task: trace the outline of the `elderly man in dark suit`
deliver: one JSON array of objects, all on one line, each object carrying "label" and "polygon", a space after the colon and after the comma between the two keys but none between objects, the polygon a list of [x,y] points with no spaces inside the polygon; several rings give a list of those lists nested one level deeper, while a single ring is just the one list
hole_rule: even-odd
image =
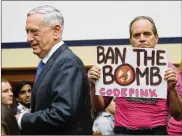
[{"label": "elderly man in dark suit", "polygon": [[64,21],[63,17],[60,11],[50,6],[42,6],[36,8],[32,10],[27,14],[26,27],[27,36],[27,40],[31,45],[34,54],[36,54],[41,60],[38,67],[36,76],[36,80],[34,86],[32,90],[31,103],[31,113],[16,115],[18,122],[19,126],[24,133],[31,134],[88,134],[92,134],[92,123],[90,117],[89,107],[90,103],[89,90],[89,83],[86,71],[82,62],[67,46],[62,40],[62,37]]}]

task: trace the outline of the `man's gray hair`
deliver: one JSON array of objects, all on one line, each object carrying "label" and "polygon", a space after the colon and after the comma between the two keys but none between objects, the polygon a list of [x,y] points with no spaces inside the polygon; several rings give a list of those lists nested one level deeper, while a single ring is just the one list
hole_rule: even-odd
[{"label": "man's gray hair", "polygon": [[64,23],[64,19],[63,16],[60,11],[55,8],[48,5],[44,5],[46,6],[42,6],[35,8],[27,13],[27,17],[31,15],[32,14],[43,14],[43,16],[41,20],[41,22],[45,25],[52,27],[56,24],[60,24],[63,28]]},{"label": "man's gray hair", "polygon": [[158,36],[158,34],[156,26],[152,18],[147,16],[139,16],[135,18],[131,21],[129,28],[130,30],[129,29],[130,33],[130,39],[132,35],[132,31],[131,28],[134,22],[138,21],[136,20],[144,19],[150,21],[152,25],[152,30],[155,36]]}]

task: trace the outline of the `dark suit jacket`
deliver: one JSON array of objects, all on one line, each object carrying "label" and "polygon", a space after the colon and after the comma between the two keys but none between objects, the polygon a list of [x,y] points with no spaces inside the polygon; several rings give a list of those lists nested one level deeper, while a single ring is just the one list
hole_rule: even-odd
[{"label": "dark suit jacket", "polygon": [[46,64],[43,68],[36,82],[33,87],[32,91],[31,104],[31,112],[33,113],[28,114],[24,114],[21,121],[22,130],[23,130],[25,134],[58,134],[92,134],[92,124],[90,114],[90,110],[89,83],[87,73],[81,60],[64,44],[56,50],[53,54],[49,59]]}]

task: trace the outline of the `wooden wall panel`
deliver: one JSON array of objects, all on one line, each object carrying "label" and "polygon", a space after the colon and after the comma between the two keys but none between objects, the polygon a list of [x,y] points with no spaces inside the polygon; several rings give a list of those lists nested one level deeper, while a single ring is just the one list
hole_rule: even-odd
[{"label": "wooden wall panel", "polygon": [[9,82],[18,82],[22,80],[26,80],[32,82],[34,82],[36,70],[36,68],[2,68],[2,77],[6,78]]},{"label": "wooden wall panel", "polygon": [[[10,83],[14,84],[23,80],[26,80],[33,83],[35,79],[36,72],[36,68],[34,67],[32,68],[4,68],[0,69],[3,71],[1,71],[2,77],[6,78]],[[85,66],[86,70],[88,71],[91,67],[92,66]]]}]

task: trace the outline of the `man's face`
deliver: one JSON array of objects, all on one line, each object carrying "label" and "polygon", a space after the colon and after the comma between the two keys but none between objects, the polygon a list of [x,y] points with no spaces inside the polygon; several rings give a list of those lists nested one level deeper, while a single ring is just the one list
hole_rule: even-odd
[{"label": "man's face", "polygon": [[2,95],[1,100],[2,98],[2,103],[6,105],[10,105],[13,104],[13,95],[11,85],[7,82],[2,82],[2,92],[1,93]]},{"label": "man's face", "polygon": [[131,29],[132,34],[131,35],[130,42],[132,46],[132,47],[143,48],[154,48],[158,41],[158,36],[155,36],[152,30],[152,26],[151,22],[145,19],[141,19],[136,21],[132,24]]},{"label": "man's face", "polygon": [[53,45],[54,41],[54,30],[50,27],[46,26],[41,23],[41,19],[43,15],[41,14],[33,14],[29,16],[28,15],[26,22],[26,29],[25,27],[27,34],[27,41],[30,43],[33,50],[33,53],[37,55],[38,57],[42,59],[44,57],[45,57]]},{"label": "man's face", "polygon": [[30,104],[31,94],[31,89],[32,89],[30,85],[29,84],[25,84],[27,85],[24,85],[21,89],[17,99],[17,101],[23,104]]}]

